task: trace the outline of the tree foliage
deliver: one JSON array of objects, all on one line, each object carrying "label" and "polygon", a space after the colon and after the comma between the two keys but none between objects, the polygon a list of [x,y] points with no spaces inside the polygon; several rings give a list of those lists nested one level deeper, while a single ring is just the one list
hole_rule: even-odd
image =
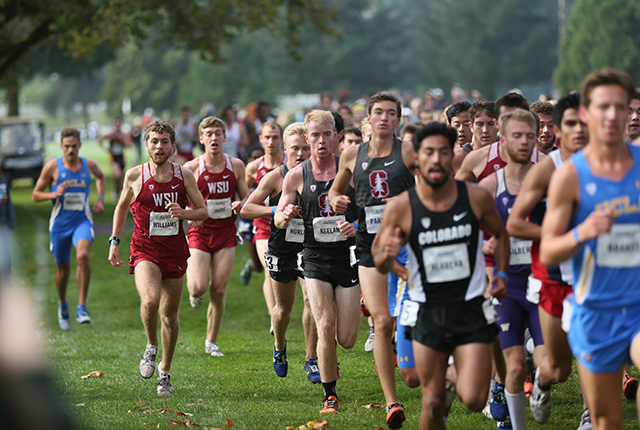
[{"label": "tree foliage", "polygon": [[554,74],[554,82],[561,94],[573,90],[579,90],[583,78],[591,72],[606,67],[614,67],[627,71],[636,84],[640,83],[640,8],[640,2],[621,0],[579,0],[573,7],[567,25],[565,37],[561,40],[559,52],[559,65]]}]

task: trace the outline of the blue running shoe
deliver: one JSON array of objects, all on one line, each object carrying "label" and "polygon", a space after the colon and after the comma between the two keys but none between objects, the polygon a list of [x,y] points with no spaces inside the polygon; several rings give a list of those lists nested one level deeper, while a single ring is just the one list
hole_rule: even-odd
[{"label": "blue running shoe", "polygon": [[76,315],[76,319],[78,323],[83,324],[92,322],[89,314],[86,308],[86,305],[82,304],[81,306],[80,303],[77,307]]},{"label": "blue running shoe", "polygon": [[65,304],[63,306],[58,300],[58,320],[60,328],[64,331],[70,330],[70,318],[68,308],[68,300],[65,300]]},{"label": "blue running shoe", "polygon": [[497,383],[496,388],[492,391],[493,399],[490,404],[490,410],[493,417],[496,421],[504,421],[508,418],[509,414],[508,407],[506,400],[504,388],[504,384]]},{"label": "blue running shoe", "polygon": [[286,377],[288,369],[288,364],[286,354],[286,347],[284,351],[278,351],[274,349],[273,362],[274,370],[276,375],[282,378]]},{"label": "blue running shoe", "polygon": [[304,363],[304,368],[307,373],[307,376],[310,383],[316,384],[321,382],[321,377],[319,373],[319,367],[318,369],[317,359],[310,358]]},{"label": "blue running shoe", "polygon": [[241,281],[243,285],[248,285],[249,282],[251,278],[251,271],[249,266],[250,266],[252,262],[252,258],[248,258],[250,259],[247,259],[240,273]]}]

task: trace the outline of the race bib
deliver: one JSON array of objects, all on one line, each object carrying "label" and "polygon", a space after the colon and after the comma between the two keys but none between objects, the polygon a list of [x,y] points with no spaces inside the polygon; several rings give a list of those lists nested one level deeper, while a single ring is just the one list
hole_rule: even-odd
[{"label": "race bib", "polygon": [[279,270],[278,266],[279,258],[271,254],[268,251],[264,253],[265,263],[267,270],[274,272],[278,272]]},{"label": "race bib", "polygon": [[367,229],[367,233],[372,234],[376,234],[381,226],[382,220],[382,216],[384,211],[385,205],[376,205],[378,206],[365,207],[365,220]]},{"label": "race bib", "polygon": [[291,220],[286,229],[285,238],[285,242],[299,243],[303,243],[304,239],[304,223],[302,219],[298,218],[295,218]]},{"label": "race bib", "polygon": [[528,279],[526,297],[527,300],[532,303],[537,304],[539,303],[540,295],[540,291],[542,286],[542,282],[532,276],[529,276]]},{"label": "race bib", "polygon": [[404,326],[414,327],[417,322],[418,312],[420,307],[419,303],[409,300],[405,300],[403,304],[403,308],[402,313],[400,319],[400,324]]},{"label": "race bib", "polygon": [[63,206],[64,210],[73,211],[80,211],[84,210],[85,204],[85,198],[86,194],[83,192],[65,192],[63,195]]},{"label": "race bib", "polygon": [[601,236],[597,238],[597,266],[603,267],[620,268],[627,268],[640,266],[640,224],[614,224],[608,234]]},{"label": "race bib", "polygon": [[178,234],[180,220],[177,218],[172,218],[168,212],[152,212],[150,213],[149,236],[173,236]]},{"label": "race bib", "polygon": [[110,150],[111,150],[111,154],[115,156],[118,156],[123,154],[123,145],[121,144],[112,144]]},{"label": "race bib", "polygon": [[514,237],[510,237],[510,250],[511,252],[509,261],[509,265],[522,265],[531,264],[531,256],[530,252],[532,244],[532,241],[528,240],[522,240]]},{"label": "race bib", "polygon": [[314,237],[317,242],[325,243],[345,241],[346,237],[341,232],[338,226],[338,221],[345,221],[344,214],[331,217],[318,217],[313,219],[313,225]]},{"label": "race bib", "polygon": [[218,199],[211,199],[207,200],[207,207],[209,218],[216,219],[223,219],[228,218],[232,216],[231,199],[229,196],[228,198]]},{"label": "race bib", "polygon": [[470,263],[466,244],[461,243],[434,247],[428,247],[423,250],[423,260],[428,282],[433,283],[449,282],[464,279],[470,277]]}]

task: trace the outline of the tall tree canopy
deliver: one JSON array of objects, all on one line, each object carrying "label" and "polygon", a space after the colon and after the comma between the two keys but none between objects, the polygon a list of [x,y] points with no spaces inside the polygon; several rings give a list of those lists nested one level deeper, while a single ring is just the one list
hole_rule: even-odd
[{"label": "tall tree canopy", "polygon": [[573,90],[579,90],[583,78],[591,72],[606,67],[615,67],[628,72],[636,85],[640,84],[640,6],[640,2],[624,0],[579,0],[573,7],[567,24],[565,36],[561,41],[559,52],[559,64],[554,74],[554,83],[561,94]]}]

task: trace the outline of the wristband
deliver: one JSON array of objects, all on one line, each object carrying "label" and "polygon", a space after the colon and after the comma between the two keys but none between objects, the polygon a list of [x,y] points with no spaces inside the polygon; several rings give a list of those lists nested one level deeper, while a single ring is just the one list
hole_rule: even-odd
[{"label": "wristband", "polygon": [[114,245],[118,246],[120,243],[120,238],[119,238],[115,236],[111,236],[110,238],[109,236],[109,241],[110,245]]},{"label": "wristband", "polygon": [[579,245],[580,245],[584,242],[580,241],[577,230],[577,226],[572,230],[573,234],[573,237],[575,240],[578,246]]},{"label": "wristband", "polygon": [[499,271],[494,275],[497,277],[502,277],[507,283],[508,281],[508,275],[501,271]]},{"label": "wristband", "polygon": [[358,224],[355,222],[352,223],[356,229],[357,231],[358,227]]},{"label": "wristband", "polygon": [[272,216],[275,215],[276,206],[273,206],[271,212]]},{"label": "wristband", "polygon": [[100,195],[99,194],[98,199],[100,199],[104,200],[104,195]]}]

